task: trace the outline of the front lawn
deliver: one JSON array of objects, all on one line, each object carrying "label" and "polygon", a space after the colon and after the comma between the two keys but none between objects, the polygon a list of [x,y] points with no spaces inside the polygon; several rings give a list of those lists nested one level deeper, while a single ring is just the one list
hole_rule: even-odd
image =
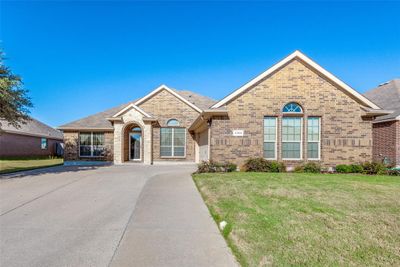
[{"label": "front lawn", "polygon": [[18,159],[0,159],[0,174],[2,174],[14,172],[18,171],[35,169],[44,167],[48,167],[63,164],[63,159],[61,158],[50,159],[48,158],[22,158]]},{"label": "front lawn", "polygon": [[400,266],[400,177],[335,174],[275,173],[250,173],[237,172],[217,174],[194,174],[194,179],[212,215],[217,222],[224,220],[229,222],[223,233],[228,243],[242,266],[286,266],[290,265],[315,266],[375,266],[379,265]]}]

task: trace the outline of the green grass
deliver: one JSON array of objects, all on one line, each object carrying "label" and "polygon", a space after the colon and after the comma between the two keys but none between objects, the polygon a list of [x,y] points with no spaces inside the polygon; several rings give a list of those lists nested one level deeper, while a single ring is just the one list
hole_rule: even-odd
[{"label": "green grass", "polygon": [[227,221],[229,228],[222,233],[239,262],[243,266],[400,266],[400,177],[332,174],[266,173],[245,173],[238,172],[221,174],[194,174],[194,180],[216,222]]},{"label": "green grass", "polygon": [[10,159],[0,159],[0,174],[10,173],[24,170],[28,170],[59,165],[63,164],[63,159],[61,158],[57,158],[51,159],[47,158],[26,158],[14,159],[16,158]]}]

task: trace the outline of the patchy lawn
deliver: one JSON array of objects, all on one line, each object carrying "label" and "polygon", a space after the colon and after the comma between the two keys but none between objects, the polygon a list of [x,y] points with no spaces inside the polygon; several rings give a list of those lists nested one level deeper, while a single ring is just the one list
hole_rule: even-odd
[{"label": "patchy lawn", "polygon": [[18,171],[35,169],[44,167],[48,167],[63,164],[63,159],[61,158],[52,159],[46,158],[38,158],[32,159],[26,158],[22,158],[20,159],[0,159],[0,174],[2,174],[14,172]]},{"label": "patchy lawn", "polygon": [[258,173],[245,173],[238,172],[221,174],[195,174],[194,179],[212,215],[217,222],[224,220],[229,222],[223,234],[242,266],[285,266],[289,265],[318,266],[378,266],[400,266],[400,177],[335,174]]}]

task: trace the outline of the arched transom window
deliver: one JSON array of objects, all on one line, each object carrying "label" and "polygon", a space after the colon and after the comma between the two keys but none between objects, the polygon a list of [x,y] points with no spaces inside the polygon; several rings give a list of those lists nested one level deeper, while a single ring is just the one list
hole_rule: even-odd
[{"label": "arched transom window", "polygon": [[296,103],[292,102],[287,104],[283,107],[283,113],[302,113],[303,111],[300,105],[299,105]]},{"label": "arched transom window", "polygon": [[167,126],[171,126],[169,127],[174,126],[179,126],[180,124],[178,120],[174,119],[170,119],[169,121],[168,119]]},{"label": "arched transom window", "polygon": [[179,127],[180,125],[179,121],[175,119],[171,119],[167,121],[167,127],[162,127],[160,130],[160,157],[176,157],[183,158],[185,157],[186,143],[186,129],[182,127]]},{"label": "arched transom window", "polygon": [[[289,102],[283,107],[281,116],[264,116],[264,158],[275,160],[279,158],[278,155],[280,155],[280,159],[285,160],[302,160],[304,156],[308,160],[321,160],[321,117],[304,114],[301,106],[294,102]],[[280,130],[278,134],[278,129]],[[305,150],[303,154],[303,149]]]}]

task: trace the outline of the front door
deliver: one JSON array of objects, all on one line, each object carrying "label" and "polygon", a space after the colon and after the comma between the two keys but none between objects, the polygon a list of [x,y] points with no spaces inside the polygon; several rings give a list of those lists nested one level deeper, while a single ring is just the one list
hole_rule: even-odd
[{"label": "front door", "polygon": [[141,132],[132,132],[134,133],[130,133],[130,139],[129,137],[130,143],[130,149],[129,153],[130,157],[130,160],[139,161],[141,160]]}]

